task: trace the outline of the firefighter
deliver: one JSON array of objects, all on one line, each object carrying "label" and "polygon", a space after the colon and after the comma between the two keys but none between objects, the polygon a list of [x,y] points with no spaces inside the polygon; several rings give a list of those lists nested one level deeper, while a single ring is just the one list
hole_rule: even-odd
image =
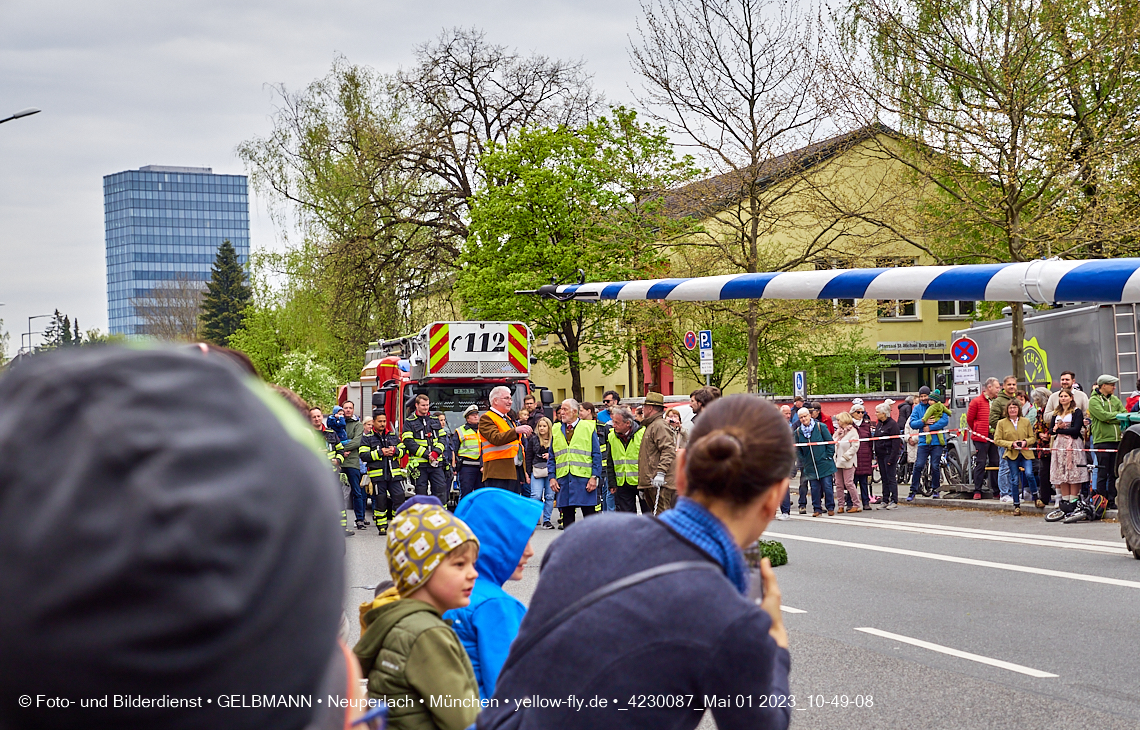
[{"label": "firefighter", "polygon": [[406,419],[401,439],[408,457],[409,476],[413,475],[416,495],[425,495],[430,493],[445,504],[448,498],[448,483],[443,461],[446,445],[446,434],[440,427],[438,419],[430,414],[430,397],[421,393],[414,398],[415,411],[413,417]]},{"label": "firefighter", "polygon": [[359,451],[361,460],[367,464],[367,473],[372,486],[374,520],[380,535],[386,535],[389,518],[405,500],[404,487],[404,478],[406,473],[400,462],[404,452],[404,446],[396,435],[389,431],[386,414],[380,413],[373,420],[373,429],[371,434],[364,435]]},{"label": "firefighter", "polygon": [[456,430],[456,435],[458,439],[457,460],[457,473],[460,486],[460,500],[472,492],[480,483],[482,479],[482,460],[478,427],[480,416],[478,405],[471,405],[464,412],[465,424]]}]

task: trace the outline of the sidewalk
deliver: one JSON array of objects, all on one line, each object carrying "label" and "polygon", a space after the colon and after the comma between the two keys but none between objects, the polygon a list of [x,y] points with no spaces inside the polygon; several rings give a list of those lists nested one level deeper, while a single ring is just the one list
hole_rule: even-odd
[{"label": "sidewalk", "polygon": [[[1012,512],[1015,505],[1011,503],[1005,503],[998,500],[990,499],[975,500],[971,499],[949,499],[945,498],[935,499],[929,497],[917,496],[912,504],[916,506],[953,508],[958,509],[971,509],[985,511],[995,511]],[[1032,502],[1022,502],[1021,509],[1023,515],[1044,515],[1051,511],[1051,507],[1037,508]],[[1108,521],[1115,521],[1117,517],[1117,510],[1108,510],[1102,519]],[[900,500],[900,505],[909,503]]]},{"label": "sidewalk", "polygon": [[[947,498],[933,499],[929,497],[918,496],[912,504],[905,501],[907,487],[904,484],[900,494],[900,506],[911,506],[934,507],[988,511],[1012,512],[1015,506],[1011,503],[1004,503],[998,500],[990,499],[975,500],[971,499],[953,499]],[[1038,508],[1031,502],[1021,502],[1022,515],[1044,515],[1051,511],[1051,507]],[[798,476],[791,480],[789,488],[792,496],[792,508],[796,509],[799,481]],[[1117,521],[1117,510],[1107,510],[1102,520],[1107,521]],[[880,505],[872,505],[873,509],[878,509]]]}]

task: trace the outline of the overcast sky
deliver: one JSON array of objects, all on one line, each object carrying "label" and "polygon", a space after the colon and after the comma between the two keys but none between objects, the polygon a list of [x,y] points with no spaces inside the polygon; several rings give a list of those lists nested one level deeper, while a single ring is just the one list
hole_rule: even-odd
[{"label": "overcast sky", "polygon": [[[102,176],[150,164],[212,167],[215,173],[245,174],[233,150],[242,141],[270,131],[274,97],[265,85],[282,83],[295,90],[326,74],[335,55],[388,72],[412,65],[412,46],[434,38],[445,26],[475,26],[486,30],[489,41],[555,57],[582,58],[609,102],[631,102],[628,86],[637,84],[625,52],[639,12],[637,0],[433,0],[429,2],[333,0],[318,2],[248,0],[163,2],[53,0],[0,0],[0,118],[25,107],[40,107],[43,113],[0,125],[0,303],[0,317],[12,336],[8,354],[15,353],[29,316],[60,311],[78,318],[82,329],[107,329]],[[279,236],[256,197],[251,197],[251,245],[256,249],[279,246]],[[36,320],[32,329],[41,331],[48,320]]]}]

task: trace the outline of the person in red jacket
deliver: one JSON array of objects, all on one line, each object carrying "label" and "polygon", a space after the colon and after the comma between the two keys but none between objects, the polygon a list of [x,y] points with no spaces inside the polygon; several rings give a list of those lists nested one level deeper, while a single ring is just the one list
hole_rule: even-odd
[{"label": "person in red jacket", "polygon": [[[986,380],[981,393],[970,401],[967,410],[967,426],[970,430],[975,453],[975,461],[973,471],[973,480],[975,488],[974,499],[979,501],[982,497],[982,487],[987,481],[987,466],[999,467],[1000,452],[996,444],[986,439],[989,432],[989,412],[990,402],[1001,390],[1001,383],[997,378],[992,377]],[[988,484],[991,495],[995,498],[1000,494],[997,485],[997,471],[991,470],[988,475]]]}]

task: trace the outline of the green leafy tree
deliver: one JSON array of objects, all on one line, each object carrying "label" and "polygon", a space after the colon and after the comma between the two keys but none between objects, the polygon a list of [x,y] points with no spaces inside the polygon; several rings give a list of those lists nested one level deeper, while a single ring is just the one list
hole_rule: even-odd
[{"label": "green leafy tree", "polygon": [[247,282],[246,271],[239,261],[233,245],[226,239],[219,247],[205,295],[202,300],[201,327],[204,339],[217,345],[226,345],[230,336],[240,328],[244,315],[244,311],[251,298],[251,292]]},{"label": "green leafy tree", "polygon": [[4,366],[8,360],[7,350],[10,339],[10,335],[4,328],[4,324],[3,319],[0,319],[0,367]]},{"label": "green leafy tree", "polygon": [[571,281],[580,269],[589,281],[635,279],[662,270],[665,262],[659,245],[689,225],[663,214],[664,192],[698,174],[689,158],[677,159],[663,130],[642,124],[631,110],[614,108],[612,118],[603,117],[576,130],[564,126],[524,130],[505,145],[495,147],[480,160],[489,182],[471,201],[471,232],[454,287],[468,316],[475,319],[522,319],[530,324],[538,338],[553,334],[559,345],[536,353],[540,361],[571,375],[573,397],[582,398],[581,373],[585,351],[606,374],[616,369],[630,348],[626,334],[621,330],[622,307],[615,303],[562,302],[514,295],[515,290],[536,288],[552,279]]},{"label": "green leafy tree", "polygon": [[314,352],[293,352],[283,356],[281,366],[276,373],[273,381],[292,390],[313,406],[319,406],[327,412],[335,400],[336,389],[340,381],[331,369],[320,361]]}]

